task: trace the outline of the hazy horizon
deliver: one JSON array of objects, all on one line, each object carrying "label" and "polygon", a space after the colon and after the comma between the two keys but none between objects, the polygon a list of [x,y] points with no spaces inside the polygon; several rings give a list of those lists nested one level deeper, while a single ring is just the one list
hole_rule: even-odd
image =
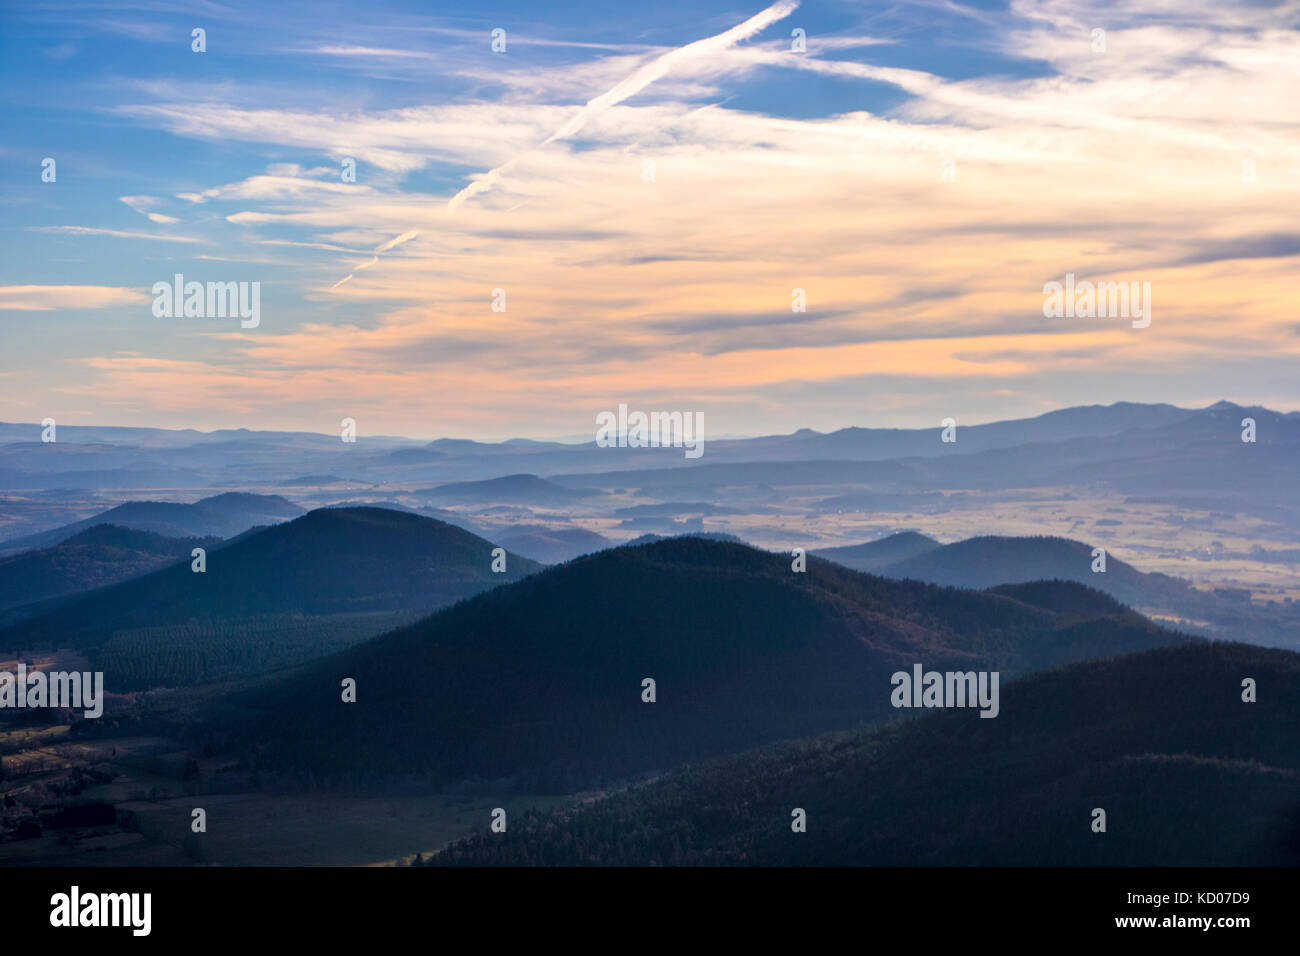
[{"label": "hazy horizon", "polygon": [[[541,435],[505,434],[500,435],[427,433],[423,434],[384,434],[364,435],[358,432],[358,437],[419,442],[452,441],[472,441],[487,444],[496,444],[518,441],[579,445],[592,443],[594,439],[594,434]],[[1027,415],[979,420],[960,419],[959,426],[969,427],[1036,418],[1042,415],[1073,409],[1093,407],[1104,408],[1116,405],[1167,405],[1191,411],[1204,410],[1223,403],[1244,408],[1264,408],[1282,414],[1290,414],[1300,409],[1270,407],[1257,402],[1220,398],[1201,405],[1172,402],[1145,402],[1137,400],[1117,399],[1113,402],[1066,405]],[[270,427],[252,428],[245,425],[221,425],[213,427],[170,425],[129,424],[95,420],[59,422],[59,426],[94,428],[153,429],[168,431],[193,431],[206,435],[224,431],[245,431],[255,433],[297,433],[337,437],[337,431]],[[720,434],[707,436],[711,442],[786,436],[809,431],[823,435],[850,428],[873,430],[922,430],[943,428],[939,422],[914,425],[904,425],[889,421],[856,422],[833,427],[802,425],[786,431],[771,431],[746,434]],[[0,420],[0,425],[30,426],[38,438],[41,422],[12,422]]]}]

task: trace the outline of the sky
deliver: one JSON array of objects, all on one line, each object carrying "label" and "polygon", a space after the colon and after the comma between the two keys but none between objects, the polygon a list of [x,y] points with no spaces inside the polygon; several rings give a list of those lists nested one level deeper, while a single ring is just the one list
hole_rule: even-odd
[{"label": "sky", "polygon": [[[593,435],[597,413],[618,408],[702,412],[711,435],[867,426],[925,427],[1030,416],[1067,405],[1151,400],[1198,407],[1220,399],[1300,410],[1300,31],[1300,3],[1177,0],[901,3],[721,0],[643,4],[496,2],[175,3],[4,3],[0,16],[0,421],[333,431],[350,416],[361,433],[488,439]],[[246,329],[237,317],[158,317],[153,288],[179,274],[187,281],[260,284],[260,324]],[[1077,281],[1150,283],[1150,325],[1117,316],[1045,316],[1045,283]]]}]

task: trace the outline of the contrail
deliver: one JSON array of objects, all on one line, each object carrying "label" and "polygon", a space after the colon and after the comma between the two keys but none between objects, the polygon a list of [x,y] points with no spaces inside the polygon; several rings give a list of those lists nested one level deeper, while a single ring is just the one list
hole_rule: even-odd
[{"label": "contrail", "polygon": [[383,243],[374,250],[374,255],[371,261],[362,264],[356,267],[354,271],[333,285],[331,289],[336,288],[353,278],[355,273],[372,266],[379,261],[379,254],[406,242],[419,235],[419,231],[413,229]]},{"label": "contrail", "polygon": [[[687,61],[717,53],[757,34],[770,25],[790,15],[799,5],[799,0],[780,0],[734,27],[714,36],[698,40],[659,56],[638,68],[612,88],[587,102],[574,117],[543,141],[542,146],[570,137],[581,130],[593,117],[637,94]],[[522,157],[515,157],[486,173],[459,191],[448,201],[447,212],[453,212],[467,199],[490,190]],[[355,272],[374,265],[378,260],[378,254],[416,237],[420,233],[413,229],[378,247],[372,260],[356,268]],[[330,288],[335,288],[352,278],[350,274]]]},{"label": "contrail", "polygon": [[591,100],[566,124],[544,141],[543,145],[568,137],[579,131],[592,117],[640,92],[652,83],[668,74],[679,64],[697,57],[718,53],[756,34],[771,24],[786,17],[798,7],[798,0],[780,0],[774,4],[740,24],[720,34],[691,43],[662,55],[639,68],[608,91]]}]

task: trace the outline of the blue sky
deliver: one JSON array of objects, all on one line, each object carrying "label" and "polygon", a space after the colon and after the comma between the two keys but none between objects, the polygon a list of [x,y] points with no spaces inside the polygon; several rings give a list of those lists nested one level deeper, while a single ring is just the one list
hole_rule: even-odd
[{"label": "blue sky", "polygon": [[[1296,267],[1300,148],[1294,106],[1300,75],[1296,4],[1030,3],[759,3],[555,4],[426,4],[8,4],[0,11],[3,227],[0,231],[0,419],[78,423],[331,430],[347,415],[372,433],[491,438],[582,434],[596,413],[619,405],[706,411],[715,434],[1020,417],[1068,404],[1130,400],[1206,404],[1220,398],[1299,409]],[[1113,318],[1045,319],[1042,286],[1065,275],[1151,284],[1154,321],[1144,329]],[[260,282],[261,324],[251,330],[223,318],[157,318],[151,288],[179,272],[195,282]],[[206,53],[190,49],[193,28],[206,30]],[[44,158],[56,160],[56,181],[41,181]],[[344,160],[356,160],[356,183],[341,179]],[[792,30],[805,31],[807,51],[792,50]],[[495,28],[505,30],[505,53],[490,48]],[[792,312],[794,289],[803,290],[807,311]]]}]

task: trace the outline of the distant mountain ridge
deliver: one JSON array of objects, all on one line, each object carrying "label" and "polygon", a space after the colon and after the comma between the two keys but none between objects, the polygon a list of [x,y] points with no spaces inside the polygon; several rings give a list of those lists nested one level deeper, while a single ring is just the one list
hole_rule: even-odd
[{"label": "distant mountain ridge", "polygon": [[485,480],[513,473],[569,478],[588,474],[648,470],[688,471],[737,462],[885,462],[913,458],[942,464],[958,457],[1028,445],[1090,444],[1128,449],[1120,455],[1140,458],[1145,436],[1178,433],[1184,439],[1225,429],[1233,415],[1253,415],[1271,441],[1300,429],[1300,415],[1220,402],[1201,410],[1166,405],[1120,402],[1107,406],[1083,406],[1054,410],[1033,418],[969,425],[958,422],[957,443],[939,442],[940,426],[910,429],[849,427],[824,434],[805,428],[788,435],[707,441],[703,460],[685,460],[678,449],[599,448],[593,441],[573,444],[515,439],[497,443],[445,438],[430,442],[384,436],[365,436],[353,446],[339,442],[337,436],[296,432],[262,432],[239,429],[210,433],[61,425],[59,443],[41,444],[39,425],[0,424],[0,488],[121,487],[211,487],[238,481],[246,485],[284,481],[287,475],[347,475],[354,480],[374,482]]},{"label": "distant mountain ridge", "polygon": [[1287,603],[1252,602],[1247,594],[1194,588],[1188,581],[1157,572],[1142,572],[1107,549],[1104,572],[1094,572],[1094,546],[1073,539],[1051,536],[977,536],[946,545],[929,546],[917,541],[918,554],[887,564],[873,556],[890,545],[891,538],[842,549],[826,549],[813,553],[849,566],[854,560],[860,569],[894,579],[911,579],[939,585],[992,591],[1022,598],[1050,582],[1071,582],[1104,593],[1117,601],[1150,614],[1177,619],[1183,629],[1208,637],[1245,640],[1265,645],[1300,649],[1300,609]]},{"label": "distant mountain ridge", "polygon": [[912,578],[940,585],[977,589],[1042,580],[1072,581],[1094,587],[1128,604],[1148,604],[1158,598],[1188,590],[1185,582],[1161,574],[1145,574],[1112,554],[1105,554],[1105,571],[1093,572],[1094,548],[1080,541],[1054,536],[978,536],[935,548],[927,548],[912,556],[880,567],[879,573],[892,578]]},{"label": "distant mountain ridge", "polygon": [[306,510],[279,496],[228,492],[189,503],[154,501],[130,501],[89,518],[53,529],[0,542],[0,554],[55,545],[95,525],[108,524],[175,538],[192,537],[230,537],[257,525],[278,522],[301,515]]},{"label": "distant mountain ridge", "polygon": [[915,531],[903,531],[878,540],[856,545],[817,549],[809,553],[863,572],[873,572],[888,565],[932,551],[943,546],[935,539]]}]

